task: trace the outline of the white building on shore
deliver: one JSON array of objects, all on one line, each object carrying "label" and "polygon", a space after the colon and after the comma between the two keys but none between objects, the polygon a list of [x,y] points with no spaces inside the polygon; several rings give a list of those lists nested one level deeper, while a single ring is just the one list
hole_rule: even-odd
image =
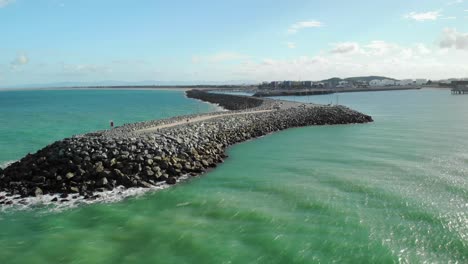
[{"label": "white building on shore", "polygon": [[386,79],[378,80],[380,79],[370,80],[369,85],[372,87],[379,87],[388,86],[392,86],[396,85],[396,82],[394,80]]},{"label": "white building on shore", "polygon": [[417,80],[410,79],[407,79],[403,80],[397,81],[396,85],[401,86],[419,85],[423,85],[427,83],[427,79],[415,79]]},{"label": "white building on shore", "polygon": [[397,81],[397,85],[400,86],[408,86],[413,84],[413,80],[411,79],[407,79],[403,80]]}]

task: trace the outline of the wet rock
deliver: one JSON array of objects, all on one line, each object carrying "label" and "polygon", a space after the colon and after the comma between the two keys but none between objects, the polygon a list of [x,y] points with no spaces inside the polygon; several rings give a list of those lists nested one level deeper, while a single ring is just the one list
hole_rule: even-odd
[{"label": "wet rock", "polygon": [[102,177],[104,178],[99,179],[97,183],[97,185],[101,187],[106,186],[108,185],[108,181],[106,177]]},{"label": "wet rock", "polygon": [[32,179],[33,182],[38,183],[44,183],[46,180],[47,179],[43,176],[34,176]]},{"label": "wet rock", "polygon": [[150,183],[143,181],[141,183],[142,187],[149,188],[153,187]]},{"label": "wet rock", "polygon": [[71,179],[76,176],[75,175],[75,174],[71,172],[68,172],[65,176],[66,178],[70,180]]},{"label": "wet rock", "polygon": [[102,162],[97,162],[95,165],[95,172],[98,173],[102,173],[104,170],[105,169]]},{"label": "wet rock", "polygon": [[175,177],[169,177],[166,181],[167,184],[173,185],[177,183],[177,181]]},{"label": "wet rock", "polygon": [[43,192],[41,188],[37,187],[36,188],[34,192],[35,196],[37,197],[38,196],[42,196],[43,194]]}]

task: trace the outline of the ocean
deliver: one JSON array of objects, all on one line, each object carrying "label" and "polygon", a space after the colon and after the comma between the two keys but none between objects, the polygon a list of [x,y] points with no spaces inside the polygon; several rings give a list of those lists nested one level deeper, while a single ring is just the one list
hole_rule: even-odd
[{"label": "ocean", "polygon": [[[228,152],[229,158],[216,169],[206,174],[170,188],[111,203],[99,203],[56,211],[49,207],[36,207],[25,210],[0,210],[0,263],[349,263],[468,263],[468,96],[454,96],[447,90],[424,90],[369,92],[303,97],[290,97],[281,99],[329,104],[337,102],[373,116],[375,122],[370,124],[310,127],[291,129],[233,146]],[[88,90],[70,91],[28,91],[0,92],[0,163],[16,160],[58,139],[80,133],[107,128],[110,120],[120,124],[198,112],[216,111],[216,107],[185,98],[183,92],[168,91]]]}]

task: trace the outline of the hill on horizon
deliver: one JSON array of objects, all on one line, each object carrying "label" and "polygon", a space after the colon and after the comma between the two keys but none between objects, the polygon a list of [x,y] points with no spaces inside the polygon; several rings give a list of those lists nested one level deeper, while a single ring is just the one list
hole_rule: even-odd
[{"label": "hill on horizon", "polygon": [[373,80],[380,80],[387,79],[397,81],[397,79],[387,77],[383,76],[361,76],[357,77],[353,77],[343,78],[336,77],[324,80],[321,81],[324,82],[330,82],[349,81],[362,81],[369,82]]}]

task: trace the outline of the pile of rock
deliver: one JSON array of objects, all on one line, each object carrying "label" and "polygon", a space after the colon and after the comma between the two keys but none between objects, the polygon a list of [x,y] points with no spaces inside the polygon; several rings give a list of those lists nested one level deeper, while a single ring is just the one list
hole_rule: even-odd
[{"label": "pile of rock", "polygon": [[228,110],[239,110],[250,109],[258,107],[262,105],[265,101],[260,99],[248,96],[235,95],[214,93],[207,92],[199,90],[190,90],[186,92],[187,97],[195,99],[198,99],[203,101],[212,103],[217,104]]},{"label": "pile of rock", "polygon": [[[162,182],[175,184],[182,175],[198,175],[222,162],[226,158],[225,151],[228,146],[276,131],[299,126],[342,124],[372,122],[371,117],[342,106],[329,106],[298,105],[286,109],[222,116],[203,121],[166,128],[156,132],[137,133],[137,129],[147,127],[145,123],[127,125],[117,129],[76,136],[58,141],[12,164],[0,172],[0,190],[23,196],[36,196],[48,193],[59,193],[66,194],[75,193],[88,197],[93,197],[93,192],[113,189],[118,186],[133,187],[150,187]],[[237,107],[259,107],[258,99],[250,100],[246,97],[229,96],[198,92],[190,94],[200,99],[214,101],[219,97],[219,104],[236,108],[232,102],[236,102]]]}]

